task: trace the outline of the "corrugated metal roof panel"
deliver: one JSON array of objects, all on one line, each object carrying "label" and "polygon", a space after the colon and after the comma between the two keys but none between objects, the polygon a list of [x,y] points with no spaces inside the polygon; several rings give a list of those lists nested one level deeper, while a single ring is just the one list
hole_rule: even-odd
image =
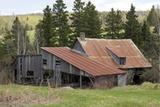
[{"label": "corrugated metal roof panel", "polygon": [[54,48],[50,47],[42,47],[42,49],[60,58],[78,68],[79,68],[79,69],[84,71],[93,76],[111,75],[125,74],[124,73],[126,72],[123,72],[123,71],[116,68],[105,65],[98,62],[90,59],[87,57],[83,55],[81,55],[81,54],[71,50],[72,49],[61,47]]},{"label": "corrugated metal roof panel", "polygon": [[[132,41],[131,39],[101,39],[89,38],[85,38],[85,41],[81,41],[78,37],[78,40],[84,49],[86,53],[89,57],[90,58],[102,63],[105,64],[109,65],[113,67],[124,68],[143,68],[152,67],[152,66],[147,60],[136,46]],[[118,56],[121,57],[126,57],[126,64],[124,65],[119,65],[115,63],[109,54],[106,50],[106,46],[109,49]]]}]

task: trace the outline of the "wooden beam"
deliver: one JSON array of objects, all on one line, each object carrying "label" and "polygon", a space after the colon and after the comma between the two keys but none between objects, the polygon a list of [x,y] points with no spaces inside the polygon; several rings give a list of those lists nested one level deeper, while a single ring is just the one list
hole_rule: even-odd
[{"label": "wooden beam", "polygon": [[82,88],[82,71],[80,69],[80,88]]},{"label": "wooden beam", "polygon": [[72,73],[72,66],[73,65],[69,64],[69,73]]}]

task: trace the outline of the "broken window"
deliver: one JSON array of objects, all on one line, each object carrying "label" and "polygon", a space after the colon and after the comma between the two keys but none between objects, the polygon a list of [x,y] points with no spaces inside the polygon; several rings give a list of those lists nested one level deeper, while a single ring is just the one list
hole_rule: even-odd
[{"label": "broken window", "polygon": [[120,58],[119,63],[121,65],[125,65],[126,61],[126,58]]},{"label": "broken window", "polygon": [[34,71],[27,71],[27,76],[34,76]]},{"label": "broken window", "polygon": [[20,64],[20,71],[22,71],[22,64]]},{"label": "broken window", "polygon": [[43,59],[43,64],[46,65],[47,65],[47,59]]},{"label": "broken window", "polygon": [[115,54],[112,52],[110,53],[112,58],[117,64],[121,65],[125,65],[126,61],[126,57],[119,57]]},{"label": "broken window", "polygon": [[20,58],[20,63],[22,63],[22,58]]}]

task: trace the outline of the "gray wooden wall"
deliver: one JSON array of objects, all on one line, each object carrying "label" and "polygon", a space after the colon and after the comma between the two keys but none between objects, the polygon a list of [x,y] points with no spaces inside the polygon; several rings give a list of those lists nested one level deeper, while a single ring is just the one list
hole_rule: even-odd
[{"label": "gray wooden wall", "polygon": [[86,53],[85,52],[80,43],[78,42],[80,41],[76,41],[73,47],[73,49],[74,49],[82,53]]},{"label": "gray wooden wall", "polygon": [[21,56],[17,56],[16,60],[14,66],[15,64],[15,66],[13,70],[13,76],[15,76],[14,74],[16,69],[17,73],[17,77],[14,77],[14,79],[17,78],[17,82],[20,83],[22,82],[22,77],[23,79],[25,78],[29,78],[31,77],[27,75],[28,70],[29,71],[33,71],[34,73],[34,74],[33,78],[36,79],[41,79],[42,71],[42,60],[41,55],[19,55]]}]

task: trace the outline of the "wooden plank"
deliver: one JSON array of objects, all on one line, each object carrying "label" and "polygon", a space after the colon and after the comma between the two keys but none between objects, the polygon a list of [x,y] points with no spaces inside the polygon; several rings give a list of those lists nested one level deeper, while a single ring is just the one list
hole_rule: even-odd
[{"label": "wooden plank", "polygon": [[82,88],[82,73],[83,73],[80,69],[80,88]]}]

